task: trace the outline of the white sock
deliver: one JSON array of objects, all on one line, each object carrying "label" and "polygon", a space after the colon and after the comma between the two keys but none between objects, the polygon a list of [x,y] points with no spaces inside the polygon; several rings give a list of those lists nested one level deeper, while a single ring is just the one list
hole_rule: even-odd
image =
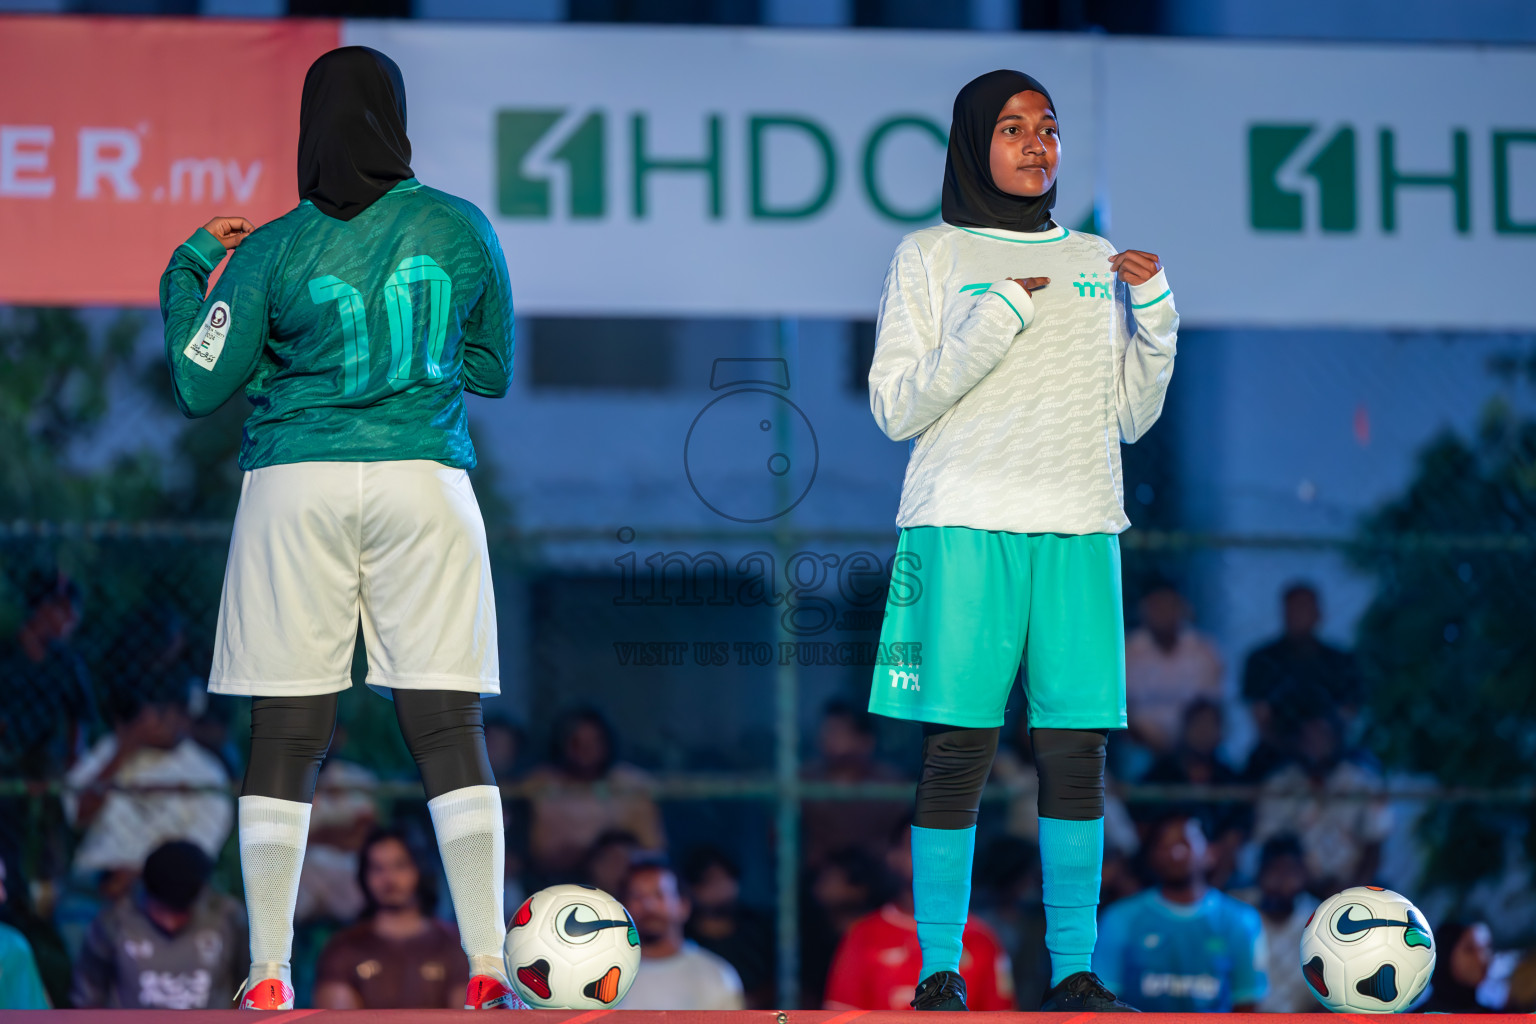
[{"label": "white sock", "polygon": [[491,974],[504,979],[503,948],[506,931],[502,913],[505,861],[505,845],[501,799],[498,786],[484,785],[461,788],[435,797],[428,804],[460,931],[462,947],[469,958],[471,975]]},{"label": "white sock", "polygon": [[239,846],[249,924],[252,980],[278,976],[289,985],[294,913],[311,814],[311,804],[260,796],[241,796],[238,802]]}]

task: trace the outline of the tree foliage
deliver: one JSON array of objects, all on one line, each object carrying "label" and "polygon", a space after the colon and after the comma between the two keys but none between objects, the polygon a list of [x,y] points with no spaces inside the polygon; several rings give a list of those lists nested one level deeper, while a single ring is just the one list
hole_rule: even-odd
[{"label": "tree foliage", "polygon": [[[1473,438],[1443,432],[1423,448],[1408,490],[1373,513],[1363,525],[1355,558],[1378,578],[1378,593],[1361,623],[1358,652],[1371,682],[1375,749],[1387,766],[1430,775],[1445,785],[1502,788],[1536,783],[1536,420],[1518,418],[1505,402],[1490,403]],[[1536,805],[1448,802],[1434,806],[1422,821],[1421,836],[1429,853],[1425,883],[1462,891],[1506,868],[1506,837],[1524,835],[1527,856],[1536,863]]]}]

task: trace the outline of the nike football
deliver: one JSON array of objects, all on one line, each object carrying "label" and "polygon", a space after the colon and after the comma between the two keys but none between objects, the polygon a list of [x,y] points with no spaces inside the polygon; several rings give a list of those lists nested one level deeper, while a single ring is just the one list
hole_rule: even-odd
[{"label": "nike football", "polygon": [[632,985],[641,960],[640,940],[633,920],[620,902],[598,888],[565,883],[533,893],[510,919],[504,949],[505,966],[516,993],[532,1008],[575,1009],[612,1009]]},{"label": "nike football", "polygon": [[1424,994],[1437,958],[1432,933],[1423,916],[1411,902],[1396,892],[1370,886],[1349,888],[1325,900],[1306,923],[1300,945],[1301,970],[1310,989],[1323,1005],[1336,1012],[1371,1013],[1405,1012]]}]

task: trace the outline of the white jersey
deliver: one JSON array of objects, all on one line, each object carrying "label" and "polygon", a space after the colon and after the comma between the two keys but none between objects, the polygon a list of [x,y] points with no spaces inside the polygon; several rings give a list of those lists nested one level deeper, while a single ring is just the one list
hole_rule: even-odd
[{"label": "white jersey", "polygon": [[[1037,234],[939,225],[908,235],[898,248],[885,281],[869,383],[873,415],[892,440],[914,440],[901,498],[898,526],[959,526],[1016,533],[1117,534],[1131,525],[1123,507],[1120,443],[1137,441],[1160,415],[1174,364],[1178,316],[1164,272],[1135,287],[1118,281],[1108,261],[1115,249],[1103,238],[1058,227]],[[1049,277],[1050,284],[1031,295],[1009,278]]]},{"label": "white jersey", "polygon": [[744,1009],[743,989],[737,972],[726,960],[686,940],[677,954],[666,958],[645,957],[629,991],[619,1005],[622,1010],[732,1011]]}]

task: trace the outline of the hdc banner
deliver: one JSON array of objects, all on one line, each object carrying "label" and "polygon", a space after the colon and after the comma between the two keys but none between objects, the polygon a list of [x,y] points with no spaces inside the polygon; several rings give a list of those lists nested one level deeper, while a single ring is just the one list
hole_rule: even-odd
[{"label": "hdc banner", "polygon": [[378,47],[399,61],[411,92],[414,162],[423,179],[474,201],[493,218],[501,233],[520,310],[572,314],[872,316],[886,266],[902,234],[936,221],[951,105],[957,88],[983,71],[1020,66],[1050,85],[1063,128],[1058,214],[1073,227],[1091,216],[1096,166],[1092,45],[1087,37],[641,28],[525,28],[513,30],[354,21],[344,29],[346,41]]},{"label": "hdc banner", "polygon": [[1526,284],[1536,264],[1536,52],[1485,48],[1286,45],[1030,35],[709,29],[13,18],[0,25],[0,302],[149,303],[170,247],[211,214],[240,213],[262,223],[293,205],[298,93],[307,63],[337,41],[377,46],[401,63],[407,82],[415,168],[424,181],[477,202],[501,232],[520,312],[562,315],[709,315],[872,316],[882,275],[899,236],[935,220],[950,100],[966,79],[999,66],[1027,70],[1051,86],[1064,129],[1058,220],[1164,256],[1186,325],[1342,325],[1491,330],[1536,328]]},{"label": "hdc banner", "polygon": [[214,20],[9,17],[0,20],[0,288],[0,301],[29,304],[153,304],[159,275],[176,244],[214,215],[241,214],[260,224],[294,206],[298,105],[304,72],[315,57],[338,44],[339,23],[322,21],[227,22]]},{"label": "hdc banner", "polygon": [[1164,258],[1186,323],[1500,330],[1536,328],[1536,103],[1536,50],[1509,48],[1339,46],[1106,39],[1104,95],[1139,99],[1106,103],[1105,191],[1112,197],[1114,238],[1122,244],[1156,248]]}]

